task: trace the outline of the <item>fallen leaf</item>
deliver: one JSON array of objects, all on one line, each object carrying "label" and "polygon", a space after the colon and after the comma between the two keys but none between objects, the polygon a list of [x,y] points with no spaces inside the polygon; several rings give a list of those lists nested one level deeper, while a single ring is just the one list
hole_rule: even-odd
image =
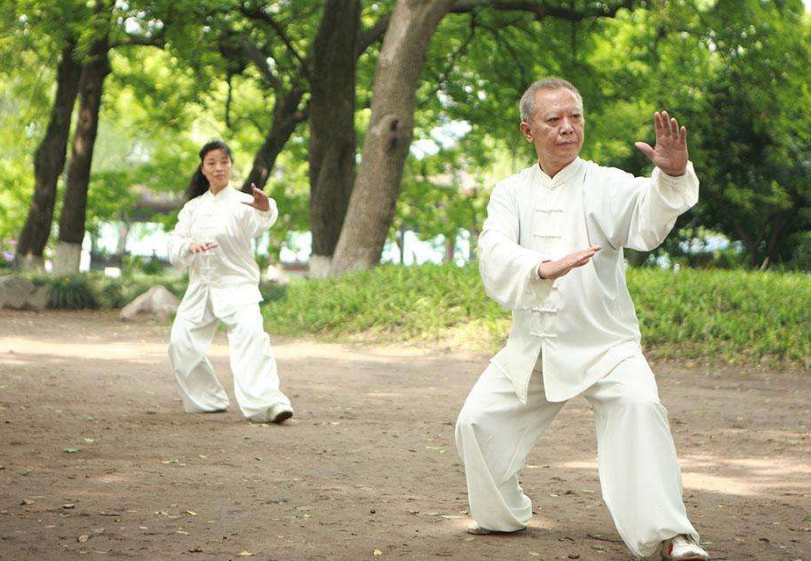
[{"label": "fallen leaf", "polygon": [[377,557],[382,556],[383,552],[382,551],[378,549],[374,549],[373,552],[373,556]]},{"label": "fallen leaf", "polygon": [[195,516],[198,514],[194,511],[190,510],[186,510],[185,513],[191,516]]},{"label": "fallen leaf", "polygon": [[255,554],[251,552],[247,551],[242,551],[237,554],[238,557],[244,557],[255,556]]},{"label": "fallen leaf", "polygon": [[78,448],[65,448],[64,447],[63,452],[68,453],[76,453],[80,451]]},{"label": "fallen leaf", "polygon": [[174,533],[182,535],[190,535],[189,532],[187,532],[183,530],[178,530]]},{"label": "fallen leaf", "polygon": [[75,505],[71,503],[66,503],[68,504],[63,504],[62,507],[64,509],[74,509],[75,507]]},{"label": "fallen leaf", "polygon": [[94,439],[90,438],[85,438],[84,441],[85,443],[90,444],[94,443],[95,441]]},{"label": "fallen leaf", "polygon": [[87,542],[89,540],[89,536],[87,534],[83,534],[77,537],[77,541],[83,543]]}]

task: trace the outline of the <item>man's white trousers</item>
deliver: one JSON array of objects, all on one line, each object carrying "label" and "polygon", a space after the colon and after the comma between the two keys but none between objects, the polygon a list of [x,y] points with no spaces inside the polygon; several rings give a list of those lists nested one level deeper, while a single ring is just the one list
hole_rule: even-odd
[{"label": "man's white trousers", "polygon": [[248,419],[260,422],[267,422],[267,409],[279,403],[291,404],[289,399],[280,391],[276,360],[271,348],[269,336],[264,330],[263,321],[258,304],[249,305],[222,317],[216,318],[209,301],[205,312],[199,323],[178,316],[173,323],[169,348],[170,360],[174,369],[185,411],[192,413],[201,413],[225,410],[229,404],[228,396],[215,374],[211,364],[205,355],[214,337],[219,319],[227,326],[230,364],[233,376],[236,399],[244,416]]},{"label": "man's white trousers", "polygon": [[[635,556],[642,558],[657,554],[662,541],[680,534],[688,534],[698,540],[698,535],[688,519],[682,498],[681,476],[665,408],[660,404],[654,376],[644,357],[640,355],[623,362],[607,375],[582,393],[593,407],[598,443],[598,465],[602,494],[621,537]],[[465,466],[471,516],[482,528],[509,533],[525,528],[532,515],[531,502],[519,485],[518,472],[524,465],[529,452],[566,402],[549,403],[545,398],[541,371],[533,372],[526,405],[519,400],[510,381],[492,362],[474,386],[458,418],[456,429],[457,447]]]}]

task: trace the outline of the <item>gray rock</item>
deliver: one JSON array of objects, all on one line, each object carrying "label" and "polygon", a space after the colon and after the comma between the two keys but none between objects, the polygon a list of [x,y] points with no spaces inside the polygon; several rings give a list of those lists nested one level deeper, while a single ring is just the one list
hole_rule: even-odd
[{"label": "gray rock", "polygon": [[164,321],[177,311],[179,304],[179,299],[176,297],[164,287],[159,285],[151,288],[146,292],[136,298],[121,310],[119,317],[120,321],[144,321],[153,319],[160,321]]},{"label": "gray rock", "polygon": [[14,275],[0,277],[0,307],[19,309],[23,309],[28,307],[28,299],[36,289],[35,285],[28,280],[22,277]]},{"label": "gray rock", "polygon": [[35,310],[40,310],[44,309],[48,306],[50,293],[50,288],[47,286],[42,286],[35,289],[33,293],[27,298],[27,308]]}]

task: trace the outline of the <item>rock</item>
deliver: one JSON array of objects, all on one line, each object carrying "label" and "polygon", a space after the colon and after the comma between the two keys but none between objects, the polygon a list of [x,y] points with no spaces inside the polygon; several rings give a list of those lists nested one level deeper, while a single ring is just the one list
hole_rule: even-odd
[{"label": "rock", "polygon": [[47,307],[50,299],[50,288],[47,286],[42,286],[35,289],[33,293],[27,298],[27,307],[34,310],[41,310]]},{"label": "rock", "polygon": [[289,283],[289,279],[285,272],[281,266],[271,265],[267,267],[266,273],[265,280],[274,282],[279,285],[283,286]]},{"label": "rock", "polygon": [[155,286],[139,296],[121,310],[119,317],[120,321],[143,321],[152,319],[164,321],[177,311],[179,304],[179,299],[176,297],[163,286]]},{"label": "rock", "polygon": [[22,277],[13,275],[0,278],[0,307],[19,309],[30,308],[29,300],[32,295],[37,289],[35,285],[28,280]]}]

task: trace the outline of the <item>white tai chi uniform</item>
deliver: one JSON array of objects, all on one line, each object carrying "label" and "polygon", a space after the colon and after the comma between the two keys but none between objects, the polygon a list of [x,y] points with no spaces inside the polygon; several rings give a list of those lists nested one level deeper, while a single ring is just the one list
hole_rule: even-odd
[{"label": "white tai chi uniform", "polygon": [[[259,211],[243,203],[254,201],[251,196],[236,190],[230,185],[215,195],[210,191],[189,201],[179,213],[179,220],[169,239],[169,259],[177,267],[189,267],[189,284],[172,326],[169,354],[176,376],[185,410],[192,413],[220,411],[229,406],[228,397],[205,354],[215,334],[218,320],[228,326],[229,354],[237,401],[244,416],[254,421],[267,421],[268,409],[277,404],[290,405],[289,399],[280,391],[276,363],[258,305],[263,300],[259,290],[259,269],[253,257],[251,242],[274,223],[278,215],[276,203],[271,198],[269,211]],[[190,243],[217,242],[218,248],[193,255],[188,251]]]},{"label": "white tai chi uniform", "polygon": [[[531,516],[531,503],[518,484],[518,473],[531,449],[568,399],[583,394],[594,406],[602,493],[623,541],[638,558],[656,554],[662,541],[683,533],[699,538],[687,517],[682,498],[681,476],[664,406],[659,403],[656,381],[641,351],[638,321],[625,283],[623,247],[649,251],[663,242],[679,215],[698,202],[698,181],[691,163],[682,177],[670,177],[655,168],[652,178],[640,178],[578,158],[551,179],[536,164],[498,184],[491,195],[486,222],[479,240],[480,270],[487,295],[513,311],[513,326],[506,346],[493,359],[472,390],[457,420],[456,443],[465,465],[471,515],[482,528],[498,531],[515,531],[525,528]],[[543,261],[554,260],[597,244],[603,247],[590,262],[553,281],[538,278],[538,267]]]}]

